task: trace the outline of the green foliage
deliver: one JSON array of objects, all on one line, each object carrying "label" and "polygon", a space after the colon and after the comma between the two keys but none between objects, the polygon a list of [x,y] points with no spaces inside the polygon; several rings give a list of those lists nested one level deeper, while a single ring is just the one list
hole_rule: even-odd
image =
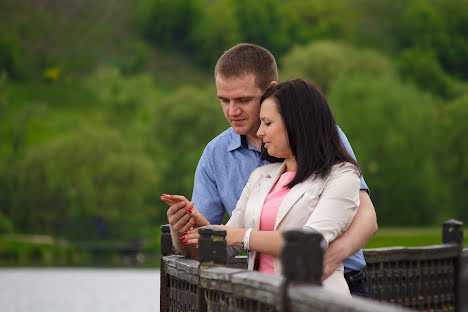
[{"label": "green foliage", "polygon": [[[271,50],[279,62],[281,80],[303,77],[317,82],[330,100],[340,125],[349,137],[370,187],[380,224],[413,224],[432,223],[452,216],[468,222],[463,195],[468,176],[465,171],[468,151],[464,138],[468,104],[464,93],[467,87],[467,0],[402,1],[340,0],[263,0],[254,2],[226,0],[145,0],[141,1],[85,0],[73,2],[6,0],[0,2],[0,70],[14,80],[0,79],[0,232],[47,233],[71,238],[92,239],[96,236],[96,215],[103,215],[108,225],[109,238],[153,237],[158,231],[158,225],[166,222],[166,206],[158,200],[161,193],[179,193],[190,197],[195,167],[206,143],[227,127],[213,88],[212,70],[219,54],[239,42],[255,42]],[[46,84],[41,74],[49,68],[61,69],[56,82]],[[393,64],[401,76],[395,76]],[[42,253],[32,248],[34,256]]]},{"label": "green foliage", "polygon": [[[130,151],[126,149],[119,135],[114,131],[109,131],[93,129],[81,129],[58,140],[39,148],[30,150],[18,173],[20,185],[16,195],[17,200],[12,212],[14,222],[21,228],[42,233],[51,234],[61,230],[60,223],[75,218],[94,218],[98,215],[102,215],[106,220],[121,220],[140,213],[145,213],[149,208],[144,203],[144,194],[155,181],[153,164],[149,159],[135,151]],[[92,235],[94,229],[87,228],[70,235]],[[126,229],[121,229],[123,236]],[[56,216],[59,210],[61,215]]]},{"label": "green foliage", "polygon": [[20,73],[20,60],[18,44],[16,40],[12,38],[8,38],[0,33],[0,74],[4,71],[12,78],[17,78]]},{"label": "green foliage", "polygon": [[284,56],[281,62],[282,66],[280,73],[282,80],[293,79],[301,77],[312,81],[318,84],[323,91],[327,92],[332,82],[341,75],[351,73],[363,73],[377,77],[381,75],[387,75],[392,73],[393,69],[387,58],[377,52],[369,50],[360,50],[346,44],[330,41],[320,41],[311,43],[305,46],[297,46],[293,48],[291,52]]},{"label": "green foliage", "polygon": [[231,2],[231,6],[233,6],[236,13],[235,17],[238,23],[241,36],[243,41],[260,45],[272,51],[273,55],[280,55],[287,51],[293,41],[288,32],[289,15],[284,14],[292,12],[289,10],[284,11],[284,4],[278,0],[263,0],[257,1],[237,0]]},{"label": "green foliage", "polygon": [[283,4],[282,10],[287,9],[291,12],[287,19],[294,25],[285,35],[291,37],[290,44],[295,43],[304,44],[319,39],[342,39],[349,38],[355,29],[356,23],[354,15],[355,9],[351,1],[329,0],[310,1],[298,0],[293,0]]},{"label": "green foliage", "polygon": [[163,193],[170,193],[183,194],[189,198],[192,190],[194,172],[199,159],[206,144],[227,127],[219,102],[216,98],[216,91],[212,88],[199,90],[189,87],[184,87],[177,90],[174,94],[159,101],[155,117],[150,127],[151,134],[148,139],[158,138],[163,147],[158,154],[152,152],[151,154],[164,162],[168,164],[168,168],[163,168],[160,172],[163,183],[159,195]]},{"label": "green foliage", "polygon": [[8,233],[12,233],[13,231],[13,226],[10,220],[0,211],[0,234]]},{"label": "green foliage", "polygon": [[239,24],[235,16],[235,10],[231,4],[231,0],[219,0],[208,6],[203,11],[203,18],[200,19],[193,30],[192,39],[196,48],[195,54],[197,58],[201,63],[214,68],[214,65],[219,57],[223,52],[242,40],[242,36],[239,30]]},{"label": "green foliage", "polygon": [[198,0],[144,0],[138,9],[139,15],[144,33],[152,40],[159,45],[170,47],[175,46],[181,48],[189,48],[191,45],[191,32],[200,18],[201,14],[201,2]]},{"label": "green foliage", "polygon": [[149,105],[149,100],[154,100],[155,94],[153,78],[146,74],[141,74],[133,76],[129,78],[124,77],[118,68],[109,66],[104,66],[99,68],[89,76],[86,82],[87,88],[95,94],[106,109],[117,117],[119,116],[123,117],[127,120],[135,117],[138,110],[145,108]]},{"label": "green foliage", "polygon": [[449,208],[444,203],[444,193],[440,188],[440,177],[437,155],[439,148],[437,144],[441,136],[437,112],[437,103],[430,96],[419,91],[410,85],[405,85],[392,76],[375,77],[361,74],[342,75],[331,87],[328,98],[338,123],[347,135],[354,149],[366,180],[370,187],[371,194],[379,219],[379,224],[385,225],[394,224],[429,224],[439,221],[439,212]]},{"label": "green foliage", "polygon": [[460,1],[456,0],[439,0],[434,2],[422,1],[415,1],[405,10],[400,28],[401,44],[403,49],[415,47],[427,51],[430,55],[431,51],[437,58],[445,71],[456,75],[465,79],[468,78],[468,61],[466,57],[468,53],[468,31],[467,27],[468,19],[468,1],[464,0]]},{"label": "green foliage", "polygon": [[432,50],[423,50],[419,48],[413,48],[403,51],[400,58],[399,69],[403,77],[407,77],[415,83],[420,89],[428,91],[434,94],[438,94],[449,99],[456,91],[456,84],[447,73],[444,72]]},{"label": "green foliage", "polygon": [[443,110],[443,127],[444,141],[442,142],[444,165],[444,170],[447,186],[451,191],[451,196],[449,202],[456,213],[456,217],[468,224],[468,201],[465,195],[466,189],[466,185],[468,185],[468,142],[465,137],[468,131],[468,127],[466,122],[468,119],[468,93],[449,103]]}]

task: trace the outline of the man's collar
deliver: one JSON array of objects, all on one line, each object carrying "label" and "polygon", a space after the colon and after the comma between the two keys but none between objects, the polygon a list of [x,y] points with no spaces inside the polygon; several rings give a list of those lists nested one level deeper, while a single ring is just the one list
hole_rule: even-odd
[{"label": "man's collar", "polygon": [[232,131],[231,136],[230,145],[229,143],[228,150],[229,152],[237,149],[242,147],[246,149],[248,149],[248,144],[246,136],[242,135],[240,135]]},{"label": "man's collar", "polygon": [[236,133],[235,133],[232,129],[230,138],[231,138],[229,145],[227,150],[230,152],[240,148],[249,149],[256,150],[254,151],[259,151],[258,149],[251,144],[248,143],[247,138],[245,135],[240,135]]}]

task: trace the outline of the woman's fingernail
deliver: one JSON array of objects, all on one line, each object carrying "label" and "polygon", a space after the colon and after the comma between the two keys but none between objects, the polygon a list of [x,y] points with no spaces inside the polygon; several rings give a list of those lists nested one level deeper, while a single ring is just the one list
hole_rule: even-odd
[{"label": "woman's fingernail", "polygon": [[188,242],[188,240],[184,239],[183,242],[185,244],[189,243]]},{"label": "woman's fingernail", "polygon": [[192,210],[191,209],[187,209],[188,214],[189,213],[192,213]]},{"label": "woman's fingernail", "polygon": [[[183,236],[178,239],[182,240],[185,240],[185,236]],[[184,232],[184,234],[185,234],[185,233]]]},{"label": "woman's fingernail", "polygon": [[189,232],[186,231],[182,233],[184,234],[182,235],[185,235]]},{"label": "woman's fingernail", "polygon": [[196,244],[193,245],[194,248],[198,248],[198,245]]}]

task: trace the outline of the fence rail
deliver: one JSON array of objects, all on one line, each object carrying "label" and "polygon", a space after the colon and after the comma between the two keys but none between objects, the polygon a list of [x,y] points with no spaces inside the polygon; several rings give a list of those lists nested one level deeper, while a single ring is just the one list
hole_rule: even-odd
[{"label": "fence rail", "polygon": [[[283,270],[285,276],[274,276],[246,270],[246,257],[237,258],[232,262],[226,264],[225,258],[219,260],[219,250],[223,248],[225,231],[214,228],[205,229],[199,244],[201,261],[190,259],[177,255],[172,255],[172,244],[168,226],[162,226],[161,247],[163,254],[161,261],[161,311],[364,311],[406,311],[412,309],[423,311],[468,311],[468,302],[464,297],[468,297],[468,249],[463,250],[459,237],[463,230],[461,222],[452,219],[444,223],[443,245],[408,248],[402,247],[381,248],[364,250],[367,266],[369,292],[374,300],[344,297],[323,289],[320,285],[317,261],[305,258],[298,262],[298,257],[308,257],[303,244],[296,244],[300,250],[295,250],[286,238],[282,257],[283,267],[293,260],[300,265],[289,266],[289,270]],[[310,246],[311,251],[319,247],[318,234],[299,231],[293,231],[288,235],[303,242],[309,237],[309,242],[317,242],[317,246]],[[217,254],[217,259],[209,258],[210,254]],[[445,229],[447,222],[451,225]]]}]

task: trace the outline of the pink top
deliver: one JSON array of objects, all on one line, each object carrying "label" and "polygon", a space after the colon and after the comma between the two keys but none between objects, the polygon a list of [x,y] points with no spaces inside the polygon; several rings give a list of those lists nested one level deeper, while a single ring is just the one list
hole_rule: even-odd
[{"label": "pink top", "polygon": [[[279,207],[287,194],[291,190],[285,186],[291,182],[297,172],[284,172],[280,177],[271,190],[266,199],[262,208],[259,231],[273,231]],[[259,272],[270,274],[274,274],[273,257],[270,255],[259,253]]]}]

